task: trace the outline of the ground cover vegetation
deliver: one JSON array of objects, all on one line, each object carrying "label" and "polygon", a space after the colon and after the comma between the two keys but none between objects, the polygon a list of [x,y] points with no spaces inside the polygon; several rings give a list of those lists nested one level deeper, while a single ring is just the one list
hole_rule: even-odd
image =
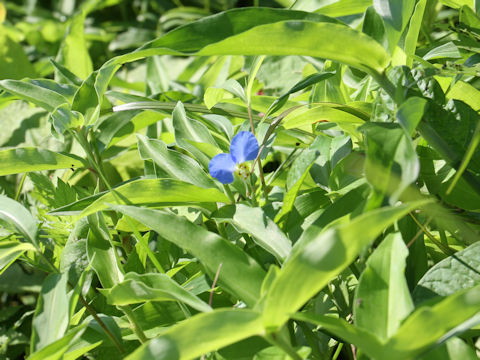
[{"label": "ground cover vegetation", "polygon": [[0,1],[0,359],[288,359],[476,359],[480,349],[480,149],[480,81],[480,3],[472,0],[303,0],[249,1],[219,0],[52,1]]}]

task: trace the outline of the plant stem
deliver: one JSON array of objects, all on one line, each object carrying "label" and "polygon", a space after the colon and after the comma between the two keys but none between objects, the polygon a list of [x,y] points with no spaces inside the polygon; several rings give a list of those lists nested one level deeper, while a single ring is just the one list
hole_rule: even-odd
[{"label": "plant stem", "polygon": [[133,312],[131,308],[127,306],[118,306],[119,309],[123,312],[124,312],[132,326],[132,328],[134,332],[137,336],[139,340],[142,344],[148,341],[148,339],[145,335]]},{"label": "plant stem", "polygon": [[99,325],[114,344],[120,353],[120,354],[124,354],[125,352],[123,346],[116,338],[96,312],[88,303],[81,293],[80,295],[79,293],[79,300],[80,300],[82,304],[93,317],[97,322]]},{"label": "plant stem", "polygon": [[228,184],[224,184],[224,189],[226,194],[230,200],[231,202],[231,204],[235,204],[236,202],[233,194]]},{"label": "plant stem", "polygon": [[343,347],[344,343],[339,343],[337,346],[336,350],[332,358],[332,360],[337,360],[340,355],[341,351]]},{"label": "plant stem", "polygon": [[223,263],[220,263],[218,267],[213,281],[212,284],[209,297],[209,303],[208,301],[209,306],[212,306],[213,299],[214,289],[218,280]]},{"label": "plant stem", "polygon": [[296,360],[303,360],[289,344],[287,344],[276,336],[276,334],[271,334],[266,336],[266,338],[269,342],[278,347],[281,349],[293,359]]},{"label": "plant stem", "polygon": [[414,221],[430,240],[443,252],[448,256],[450,256],[454,254],[455,253],[448,245],[444,245],[443,243],[439,241],[428,231],[424,225],[420,223],[412,213],[408,213]]},{"label": "plant stem", "polygon": [[22,189],[27,175],[27,173],[24,173],[22,177],[21,181],[17,190],[14,200],[17,201],[18,201]]}]

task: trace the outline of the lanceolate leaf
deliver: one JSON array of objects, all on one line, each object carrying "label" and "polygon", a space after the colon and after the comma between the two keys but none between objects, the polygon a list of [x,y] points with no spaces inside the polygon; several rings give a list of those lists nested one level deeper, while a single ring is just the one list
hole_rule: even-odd
[{"label": "lanceolate leaf", "polygon": [[83,167],[84,163],[82,159],[74,155],[59,153],[44,149],[36,148],[17,148],[0,151],[0,176],[1,176],[26,172],[48,170],[62,169]]},{"label": "lanceolate leaf", "polygon": [[398,1],[394,0],[374,0],[373,4],[376,11],[382,18],[384,21],[385,27],[389,42],[389,48],[392,54],[401,36],[403,31],[407,25],[413,10],[415,4],[415,0]]},{"label": "lanceolate leaf", "polygon": [[32,80],[0,80],[0,88],[23,100],[31,102],[38,106],[43,108],[48,111],[52,111],[57,107],[65,103],[68,103],[67,99],[63,96],[56,92],[38,85]]},{"label": "lanceolate leaf", "polygon": [[37,247],[37,225],[33,217],[29,211],[18,202],[3,195],[0,195],[0,218],[17,229],[19,233],[23,235],[26,241],[27,241]]},{"label": "lanceolate leaf", "polygon": [[138,143],[138,148],[141,156],[145,159],[151,159],[160,167],[174,178],[190,183],[203,188],[215,188],[216,186],[213,181],[199,165],[195,160],[179,152],[167,149],[166,144],[159,140],[149,139],[141,135],[137,135]]},{"label": "lanceolate leaf", "polygon": [[28,243],[20,243],[16,241],[4,241],[6,240],[0,242],[0,275],[4,271],[19,257],[26,251],[31,250],[35,250],[35,247]]},{"label": "lanceolate leaf", "polygon": [[382,359],[385,353],[382,342],[374,335],[366,330],[354,326],[342,319],[319,315],[318,314],[302,313],[297,313],[292,316],[292,318],[300,321],[306,321],[322,327],[328,331],[356,346],[374,359]]},{"label": "lanceolate leaf", "polygon": [[154,273],[141,275],[134,273],[128,273],[122,282],[109,289],[103,290],[102,294],[106,297],[108,302],[115,305],[125,305],[134,304],[147,301],[180,301],[202,312],[208,312],[212,310],[207,304],[194,295],[190,293],[165,274]]},{"label": "lanceolate leaf", "polygon": [[354,311],[355,325],[363,328],[376,335],[379,339],[384,340],[395,334],[404,318],[413,310],[413,303],[409,292],[404,273],[405,269],[405,260],[408,255],[408,250],[399,234],[390,234],[383,241],[367,261],[367,267],[363,272],[360,278],[354,303]]},{"label": "lanceolate leaf", "polygon": [[[115,58],[108,62],[99,70],[95,84],[95,89],[100,99],[105,92],[112,76],[123,63],[135,61],[149,56],[166,54],[177,55],[261,55],[305,55],[335,60],[376,74],[381,73],[390,61],[390,57],[380,44],[366,35],[339,23],[335,20],[321,15],[297,11],[281,11],[273,9],[252,8],[254,9],[237,9],[221,13],[184,26],[146,45],[134,52]],[[90,107],[98,105],[91,102],[86,106]]]},{"label": "lanceolate leaf", "polygon": [[107,228],[102,213],[98,213],[88,216],[89,231],[87,241],[87,255],[92,267],[95,271],[101,283],[104,288],[111,288],[123,280],[124,276]]},{"label": "lanceolate leaf", "polygon": [[220,309],[213,312],[197,315],[172,327],[161,336],[152,340],[138,349],[125,359],[130,360],[157,360],[192,359],[197,358],[204,354],[218,349],[251,336],[262,334],[264,332],[260,314],[251,310],[229,309]]},{"label": "lanceolate leaf", "polygon": [[155,206],[176,204],[183,205],[193,205],[201,203],[220,202],[228,202],[228,198],[223,193],[216,189],[210,189],[200,188],[194,185],[177,180],[169,179],[140,179],[120,186],[114,189],[115,194],[109,192],[97,199],[93,203],[83,210],[82,215],[85,216],[108,208],[108,204],[117,203],[120,201],[124,204],[149,205]]},{"label": "lanceolate leaf", "polygon": [[112,208],[139,221],[158,233],[162,237],[196,256],[205,266],[208,274],[213,278],[220,265],[219,278],[219,284],[233,293],[250,305],[255,304],[259,298],[261,285],[265,273],[253,259],[240,249],[218,235],[192,223],[181,217],[155,210],[130,206],[120,206],[112,205]]},{"label": "lanceolate leaf", "polygon": [[70,320],[69,311],[69,301],[67,285],[67,273],[62,274],[53,274],[49,275],[43,284],[33,322],[33,327],[31,347],[32,352],[40,350],[51,343],[63,337],[67,329]]},{"label": "lanceolate leaf", "polygon": [[254,208],[241,204],[234,206],[225,206],[212,216],[221,221],[227,221],[233,224],[238,230],[250,234],[257,244],[275,256],[281,262],[288,256],[291,250],[291,242],[276,224],[273,220],[267,217],[261,208]]},{"label": "lanceolate leaf", "polygon": [[324,231],[314,226],[310,227],[297,242],[290,257],[286,262],[271,287],[266,297],[264,313],[266,327],[278,328],[288,319],[288,315],[294,313],[309,299],[324,287],[331,279],[337,275],[357,257],[359,253],[366,246],[372,243],[375,239],[384,229],[395,221],[414,209],[424,204],[424,202],[416,202],[395,207],[388,207],[365,213],[357,217],[349,223],[330,228]]},{"label": "lanceolate leaf", "polygon": [[405,320],[395,335],[386,343],[386,347],[392,350],[392,359],[402,359],[415,357],[429,347],[454,335],[451,331],[459,325],[473,317],[477,313],[480,306],[480,285],[472,288],[460,291],[431,306],[427,305],[419,308],[409,317]]}]

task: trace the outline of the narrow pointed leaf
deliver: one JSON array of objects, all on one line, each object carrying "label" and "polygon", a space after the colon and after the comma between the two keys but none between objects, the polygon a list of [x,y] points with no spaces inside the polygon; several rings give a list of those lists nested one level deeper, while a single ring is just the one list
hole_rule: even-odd
[{"label": "narrow pointed leaf", "polygon": [[16,201],[7,197],[3,195],[0,195],[0,218],[14,227],[18,230],[18,232],[24,236],[25,240],[37,247],[37,225],[32,215],[26,208]]},{"label": "narrow pointed leaf", "polygon": [[277,328],[282,326],[291,314],[298,310],[302,305],[319,291],[333,278],[352,262],[365,247],[372,243],[381,232],[395,221],[426,202],[416,202],[394,207],[388,207],[368,212],[357,217],[348,224],[335,226],[324,231],[312,225],[297,242],[290,257],[286,262],[273,283],[266,297],[264,315],[266,327]]},{"label": "narrow pointed leaf", "polygon": [[104,210],[108,208],[108,204],[117,203],[119,198],[125,204],[148,205],[177,204],[182,205],[217,202],[228,202],[226,195],[216,189],[205,189],[182,181],[169,179],[143,179],[136,180],[120,186],[114,189],[115,195],[110,192],[103,195],[83,210],[82,216],[86,216],[95,212]]},{"label": "narrow pointed leaf", "polygon": [[212,311],[211,307],[196,296],[186,290],[165,274],[154,273],[148,274],[127,273],[122,282],[109,289],[102,290],[102,294],[106,297],[109,303],[115,305],[126,305],[149,301],[179,301],[184,303],[199,311],[206,312]]},{"label": "narrow pointed leaf", "polygon": [[161,336],[150,341],[139,348],[125,359],[128,360],[166,360],[189,359],[197,358],[206,353],[214,351],[228,345],[249,337],[262,334],[264,332],[260,314],[251,310],[243,309],[220,309],[213,312],[197,315],[170,328]]},{"label": "narrow pointed leaf", "polygon": [[356,292],[356,297],[354,303],[354,311],[355,325],[369,331],[380,339],[385,340],[395,334],[404,318],[414,309],[404,274],[406,265],[405,261],[408,254],[408,249],[399,234],[389,234],[382,242],[368,260],[366,269],[362,272]]},{"label": "narrow pointed leaf", "polygon": [[1,176],[26,172],[48,170],[63,169],[83,167],[84,164],[82,159],[74,155],[54,152],[46,149],[34,148],[14,148],[16,149],[11,149],[0,151],[0,176]]},{"label": "narrow pointed leaf", "polygon": [[155,231],[162,237],[187,251],[199,259],[204,265],[209,276],[213,277],[221,264],[219,275],[219,284],[226,289],[239,297],[249,305],[255,304],[259,298],[261,286],[265,273],[257,263],[246,253],[218,235],[190,222],[185,218],[155,210],[130,206],[111,205],[112,208],[137,220]]}]

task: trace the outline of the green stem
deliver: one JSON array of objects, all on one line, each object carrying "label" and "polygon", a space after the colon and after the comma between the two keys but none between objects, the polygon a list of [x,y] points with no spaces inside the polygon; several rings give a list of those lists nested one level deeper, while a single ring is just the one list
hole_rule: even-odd
[{"label": "green stem", "polygon": [[280,348],[281,349],[293,359],[296,360],[302,360],[302,359],[297,353],[290,345],[286,343],[274,334],[271,334],[266,336],[267,341]]},{"label": "green stem", "polygon": [[337,346],[336,350],[332,358],[332,360],[337,360],[340,355],[341,351],[343,347],[344,343],[339,343]]},{"label": "green stem", "polygon": [[22,189],[27,175],[27,173],[24,173],[22,177],[21,181],[17,190],[14,200],[17,201],[18,201]]},{"label": "green stem", "polygon": [[226,194],[230,200],[231,204],[235,204],[236,202],[233,194],[228,184],[224,184],[224,189]]},{"label": "green stem", "polygon": [[453,255],[455,252],[447,245],[449,244],[446,245],[439,241],[428,231],[424,225],[420,223],[412,213],[408,213],[414,221],[430,240],[446,255],[449,256]]},{"label": "green stem", "polygon": [[137,336],[139,340],[142,344],[148,341],[148,339],[145,335],[133,312],[131,308],[127,306],[118,306],[119,309],[123,312],[124,312],[132,326],[132,328],[134,332]]}]

